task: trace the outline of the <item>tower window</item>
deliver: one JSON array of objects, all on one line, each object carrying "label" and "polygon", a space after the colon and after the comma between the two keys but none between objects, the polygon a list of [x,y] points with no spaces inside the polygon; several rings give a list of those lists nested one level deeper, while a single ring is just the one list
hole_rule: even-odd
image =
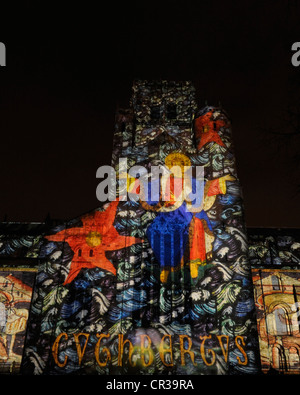
[{"label": "tower window", "polygon": [[151,119],[160,119],[161,115],[160,106],[155,106],[151,107]]},{"label": "tower window", "polygon": [[167,106],[167,118],[170,119],[176,119],[177,117],[177,111],[176,104],[173,103],[169,103]]},{"label": "tower window", "polygon": [[82,250],[80,248],[78,251],[78,257],[81,257],[82,253]]},{"label": "tower window", "polygon": [[92,248],[89,252],[89,256],[92,257],[93,257],[93,252]]},{"label": "tower window", "polygon": [[274,311],[275,327],[275,334],[280,335],[289,335],[290,331],[289,330],[289,326],[288,317],[287,313],[283,307],[277,306]]},{"label": "tower window", "polygon": [[274,274],[271,278],[273,290],[280,290],[280,285],[279,278],[275,275]]}]

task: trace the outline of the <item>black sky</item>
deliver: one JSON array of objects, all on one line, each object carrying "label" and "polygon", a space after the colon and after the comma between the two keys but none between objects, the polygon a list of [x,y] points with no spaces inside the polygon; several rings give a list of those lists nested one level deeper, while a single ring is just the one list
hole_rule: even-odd
[{"label": "black sky", "polygon": [[0,67],[0,126],[1,136],[0,175],[1,179],[0,220],[6,215],[9,221],[42,221],[49,212],[53,218],[70,219],[99,206],[95,193],[97,184],[96,169],[103,164],[110,164],[116,106],[128,107],[133,79],[191,79],[196,86],[199,105],[221,103],[233,120],[234,142],[239,176],[243,189],[247,226],[300,227],[299,195],[295,195],[295,188],[300,179],[292,156],[300,152],[296,140],[287,150],[283,141],[278,144],[262,130],[281,124],[284,112],[291,98],[289,91],[299,89],[292,81],[300,75],[300,69],[291,65],[291,45],[300,39],[300,2],[296,0],[260,1],[131,1],[110,3],[104,6],[102,2],[63,5],[28,2],[21,2],[1,11],[0,42],[5,43],[7,50],[7,67]]}]

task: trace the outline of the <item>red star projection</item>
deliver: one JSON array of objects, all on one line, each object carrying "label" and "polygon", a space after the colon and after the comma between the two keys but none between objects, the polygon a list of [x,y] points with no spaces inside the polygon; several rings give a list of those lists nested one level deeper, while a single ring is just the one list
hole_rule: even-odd
[{"label": "red star projection", "polygon": [[57,242],[67,242],[73,251],[74,255],[71,264],[68,276],[63,285],[65,285],[73,281],[79,273],[82,268],[91,268],[98,267],[108,271],[116,275],[116,269],[112,263],[106,258],[105,251],[113,251],[128,247],[136,243],[140,243],[144,240],[129,236],[123,236],[119,234],[113,225],[119,201],[112,201],[104,212],[96,211],[92,214],[88,214],[82,217],[83,226],[66,229],[55,234],[56,235],[45,236],[46,240]]},{"label": "red star projection", "polygon": [[221,146],[225,147],[225,145],[218,134],[220,128],[225,126],[226,122],[223,120],[213,120],[213,111],[211,110],[205,114],[195,119],[195,130],[196,138],[200,140],[198,144],[197,149],[201,149],[204,145],[210,142],[214,142]]}]

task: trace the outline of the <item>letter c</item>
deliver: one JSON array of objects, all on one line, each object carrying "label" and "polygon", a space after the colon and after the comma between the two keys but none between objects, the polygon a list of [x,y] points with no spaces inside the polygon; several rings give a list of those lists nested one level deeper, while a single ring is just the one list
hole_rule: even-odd
[{"label": "letter c", "polygon": [[157,380],[151,380],[150,387],[151,385],[151,389],[158,389],[156,385],[156,387],[154,386],[153,385],[154,382],[157,382]]},{"label": "letter c", "polygon": [[65,355],[64,361],[63,363],[59,362],[58,357],[58,353],[59,343],[60,339],[64,336],[66,340],[68,340],[68,336],[67,333],[61,333],[56,339],[52,347],[52,354],[55,362],[58,366],[62,368],[63,367],[66,365],[68,357]]}]

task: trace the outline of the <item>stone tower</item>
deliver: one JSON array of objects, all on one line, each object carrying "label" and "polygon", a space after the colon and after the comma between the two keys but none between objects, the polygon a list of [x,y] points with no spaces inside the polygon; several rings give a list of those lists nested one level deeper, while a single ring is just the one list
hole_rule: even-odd
[{"label": "stone tower", "polygon": [[[117,199],[56,229],[44,238],[40,256],[42,262],[32,314],[36,324],[32,324],[29,332],[24,370],[33,370],[32,360],[38,358],[46,361],[43,372],[54,372],[59,374],[80,372],[106,374],[166,374],[252,374],[257,372],[256,337],[253,296],[241,192],[235,165],[230,121],[223,108],[207,106],[198,110],[193,85],[189,82],[155,81],[135,81],[129,109],[119,110],[116,116],[112,161],[117,177]],[[189,186],[189,194],[182,195],[174,185]],[[152,177],[155,165],[166,171],[158,177]],[[155,198],[147,192],[154,183],[159,190]],[[134,166],[146,170],[142,178],[140,172],[130,173]],[[128,192],[137,199],[124,199]],[[201,197],[194,206],[195,193]],[[183,178],[189,170],[187,185]]]}]

